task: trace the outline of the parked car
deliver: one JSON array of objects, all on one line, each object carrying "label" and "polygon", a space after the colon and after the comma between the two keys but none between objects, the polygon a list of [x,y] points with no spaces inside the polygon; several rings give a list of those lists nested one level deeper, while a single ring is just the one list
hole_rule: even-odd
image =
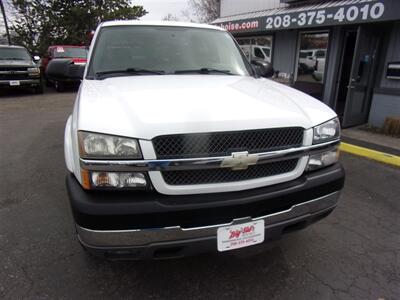
[{"label": "parked car", "polygon": [[31,88],[36,93],[43,93],[43,88],[40,70],[36,63],[41,58],[37,56],[32,57],[26,48],[19,46],[0,45],[0,88]]},{"label": "parked car", "polygon": [[[54,45],[49,47],[45,56],[42,60],[41,65],[42,72],[46,75],[46,70],[49,63],[54,59],[69,59],[73,64],[78,65],[85,65],[87,60],[87,51],[86,47],[82,46],[64,45]],[[63,81],[55,80],[46,76],[46,82],[48,86],[54,85],[55,89],[59,92],[63,91],[65,84],[75,84],[80,81]]]},{"label": "parked car", "polygon": [[300,74],[308,74],[312,73],[316,70],[317,64],[317,60],[323,58],[325,58],[326,54],[326,49],[309,49],[305,50],[300,50],[299,57],[299,64]]},{"label": "parked car", "polygon": [[323,81],[324,77],[325,67],[325,61],[326,61],[325,57],[318,58],[317,56],[316,66],[315,67],[315,71],[313,72],[313,76],[316,81]]},{"label": "parked car", "polygon": [[266,46],[256,45],[240,45],[240,47],[249,61],[256,60],[262,60],[271,63],[271,48]]},{"label": "parked car", "polygon": [[[227,251],[256,245],[279,238],[283,233],[304,227],[325,217],[336,207],[344,182],[344,172],[338,160],[338,146],[340,142],[340,125],[335,112],[321,102],[299,91],[259,76],[267,73],[259,63],[255,69],[241,54],[240,49],[230,34],[220,27],[201,24],[166,22],[111,21],[100,24],[94,35],[87,66],[75,66],[60,62],[60,68],[54,68],[51,76],[82,75],[83,80],[71,115],[66,122],[64,148],[67,171],[66,184],[79,242],[91,253],[110,259],[155,258],[171,258],[208,251]],[[76,69],[58,74],[58,69]]]}]

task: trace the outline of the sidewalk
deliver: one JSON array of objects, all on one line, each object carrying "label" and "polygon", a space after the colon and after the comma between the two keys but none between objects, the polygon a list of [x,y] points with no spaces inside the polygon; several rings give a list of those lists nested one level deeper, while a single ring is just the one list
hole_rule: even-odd
[{"label": "sidewalk", "polygon": [[342,130],[342,140],[343,142],[367,148],[383,152],[394,155],[400,156],[400,138],[393,137],[381,134],[370,132],[356,127]]},{"label": "sidewalk", "polygon": [[400,138],[393,137],[371,132],[356,127],[354,128],[346,129],[342,130],[341,138],[342,142],[341,149],[343,151],[362,156],[379,161],[397,166],[400,166]]}]

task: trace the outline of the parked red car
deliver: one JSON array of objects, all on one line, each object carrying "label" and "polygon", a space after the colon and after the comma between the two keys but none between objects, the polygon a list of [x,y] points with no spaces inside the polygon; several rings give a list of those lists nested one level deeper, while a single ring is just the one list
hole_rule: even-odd
[{"label": "parked red car", "polygon": [[[45,71],[49,62],[54,59],[63,59],[68,58],[72,60],[74,64],[86,64],[87,58],[87,50],[84,46],[62,45],[54,45],[49,47],[46,54],[42,59],[41,64],[41,68],[42,74],[46,74]],[[62,91],[66,82],[55,81],[49,80],[47,77],[45,82],[49,85],[53,84],[57,91]]]}]

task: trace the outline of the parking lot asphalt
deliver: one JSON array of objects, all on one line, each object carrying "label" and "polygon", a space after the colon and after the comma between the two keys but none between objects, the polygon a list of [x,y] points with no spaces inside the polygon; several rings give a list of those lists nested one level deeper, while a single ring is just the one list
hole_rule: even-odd
[{"label": "parking lot asphalt", "polygon": [[63,131],[66,120],[71,111],[75,95],[75,91],[59,94],[49,91],[43,95],[31,95],[16,91],[10,96],[0,94],[0,299],[282,299],[400,299],[400,169],[347,154],[341,154],[341,160],[347,173],[346,184],[338,207],[330,216],[305,230],[288,234],[280,241],[267,245],[222,254],[214,253],[174,260],[131,262],[111,262],[92,258],[83,252],[76,239],[64,183],[65,170],[63,156]]}]

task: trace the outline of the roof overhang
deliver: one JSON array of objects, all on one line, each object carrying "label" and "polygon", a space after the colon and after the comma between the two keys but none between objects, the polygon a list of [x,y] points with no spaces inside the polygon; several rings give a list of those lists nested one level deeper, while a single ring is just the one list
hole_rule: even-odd
[{"label": "roof overhang", "polygon": [[289,29],[309,28],[339,25],[357,24],[395,20],[400,20],[400,0],[348,0],[336,1],[332,0],[318,1],[314,0],[291,5],[286,7],[224,17],[219,18],[211,23],[220,26],[233,33],[250,33],[282,30]]}]

